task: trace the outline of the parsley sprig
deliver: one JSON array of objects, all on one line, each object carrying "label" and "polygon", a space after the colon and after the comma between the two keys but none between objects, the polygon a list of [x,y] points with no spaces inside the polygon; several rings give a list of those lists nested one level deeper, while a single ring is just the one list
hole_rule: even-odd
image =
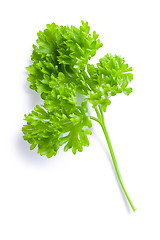
[{"label": "parsley sprig", "polygon": [[[59,26],[54,23],[48,24],[46,30],[37,32],[38,38],[36,42],[33,46],[33,51],[31,56],[32,64],[27,69],[29,73],[28,80],[30,83],[30,88],[41,94],[43,101],[43,106],[36,105],[33,111],[25,116],[26,125],[23,126],[22,130],[24,134],[23,138],[31,144],[30,148],[31,150],[38,146],[38,154],[45,155],[49,158],[56,155],[60,146],[64,145],[64,152],[71,148],[74,155],[78,151],[82,152],[84,146],[89,146],[88,135],[92,134],[90,129],[92,125],[91,119],[98,122],[102,128],[109,148],[113,163],[119,182],[128,201],[135,212],[135,209],[124,187],[115,156],[106,128],[103,113],[111,103],[110,97],[122,92],[128,96],[132,91],[132,88],[128,88],[128,84],[133,80],[132,68],[127,65],[124,59],[116,55],[107,54],[98,61],[97,65],[89,64],[89,60],[94,56],[99,48],[103,45],[98,38],[98,34],[94,31],[91,36],[90,29],[87,22],[82,21],[80,28],[65,26]],[[90,103],[95,110],[97,117],[90,116],[88,112],[88,103]],[[84,98],[80,106],[77,103],[77,94],[81,94]]]}]

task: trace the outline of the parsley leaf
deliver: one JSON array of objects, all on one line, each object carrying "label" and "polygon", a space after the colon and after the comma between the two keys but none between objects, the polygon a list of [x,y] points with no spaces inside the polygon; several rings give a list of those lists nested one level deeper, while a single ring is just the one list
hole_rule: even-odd
[{"label": "parsley leaf", "polygon": [[[90,129],[92,125],[91,120],[97,121],[101,126],[107,141],[117,176],[125,195],[133,210],[135,209],[124,187],[109,137],[105,125],[103,113],[111,103],[111,97],[123,92],[124,94],[128,95],[132,92],[132,88],[128,88],[128,84],[133,80],[132,68],[127,65],[124,59],[116,55],[106,54],[96,65],[89,64],[89,60],[94,56],[99,48],[103,45],[100,41],[96,32],[90,33],[90,28],[87,22],[81,21],[81,25],[78,29],[74,26],[59,26],[54,23],[48,24],[46,29],[37,33],[38,38],[36,42],[33,46],[33,51],[31,56],[32,64],[26,68],[29,71],[28,80],[30,84],[30,88],[41,94],[44,104],[40,106],[36,105],[33,111],[24,117],[26,124],[21,128],[24,134],[23,138],[31,144],[30,148],[31,150],[38,146],[38,154],[45,155],[49,158],[56,155],[59,147],[64,146],[64,152],[71,148],[74,155],[77,151],[81,152],[84,146],[89,146],[89,142],[88,135],[92,134]],[[89,115],[87,102],[96,110],[97,118]],[[85,98],[79,106],[77,102],[77,94],[80,94]]]}]

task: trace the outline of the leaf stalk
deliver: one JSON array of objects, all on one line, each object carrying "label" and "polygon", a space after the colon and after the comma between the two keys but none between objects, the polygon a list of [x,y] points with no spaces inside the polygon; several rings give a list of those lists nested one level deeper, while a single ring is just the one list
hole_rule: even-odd
[{"label": "leaf stalk", "polygon": [[[93,117],[90,118],[98,122],[101,126],[107,142],[111,156],[114,167],[118,180],[123,191],[133,211],[137,211],[136,210],[126,190],[123,183],[121,175],[119,169],[114,152],[109,136],[106,128],[104,120],[104,116],[102,108],[103,107],[99,105],[97,109],[96,107],[95,109],[98,119]],[[98,109],[99,107],[99,111]]]}]

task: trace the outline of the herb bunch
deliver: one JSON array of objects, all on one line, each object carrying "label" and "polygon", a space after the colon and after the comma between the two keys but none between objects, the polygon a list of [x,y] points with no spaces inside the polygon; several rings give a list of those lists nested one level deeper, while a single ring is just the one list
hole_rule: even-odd
[{"label": "herb bunch", "polygon": [[[77,151],[81,152],[84,146],[89,146],[88,135],[92,134],[90,129],[92,125],[92,120],[98,122],[101,126],[108,144],[115,169],[121,186],[133,210],[135,209],[124,187],[113,150],[105,125],[103,112],[106,112],[107,106],[111,104],[111,96],[121,93],[128,95],[132,92],[132,88],[128,88],[128,84],[133,80],[132,68],[127,65],[124,59],[116,55],[107,54],[95,65],[87,63],[96,53],[99,48],[103,45],[98,38],[99,35],[94,31],[91,36],[90,29],[87,22],[81,21],[80,28],[65,26],[59,26],[54,23],[48,24],[46,29],[37,33],[38,37],[31,56],[32,64],[26,68],[29,71],[28,80],[30,84],[30,88],[41,94],[43,101],[43,106],[36,105],[33,111],[25,116],[26,125],[22,126],[23,138],[31,144],[30,148],[31,150],[38,146],[38,154],[45,155],[49,158],[56,155],[60,146],[64,145],[64,152],[71,148],[74,155]],[[88,107],[87,103],[91,104],[97,115],[97,117],[90,116],[88,112]],[[83,95],[84,99],[80,105],[77,104],[77,94]]]}]

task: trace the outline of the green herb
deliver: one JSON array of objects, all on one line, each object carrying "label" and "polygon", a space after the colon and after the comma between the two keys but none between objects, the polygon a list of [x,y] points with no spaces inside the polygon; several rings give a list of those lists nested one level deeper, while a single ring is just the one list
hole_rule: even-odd
[{"label": "green herb", "polygon": [[[92,133],[89,129],[92,125],[91,120],[95,120],[102,127],[110,152],[118,179],[125,195],[134,211],[136,211],[124,187],[113,150],[105,125],[103,112],[106,111],[107,106],[111,104],[110,97],[122,92],[128,96],[133,90],[127,87],[129,82],[133,79],[132,68],[127,65],[124,59],[116,55],[107,54],[99,60],[96,66],[87,62],[95,55],[97,50],[103,45],[98,38],[98,34],[94,31],[91,36],[90,29],[87,22],[82,21],[80,28],[64,26],[58,26],[54,23],[48,24],[46,30],[38,32],[37,44],[33,46],[33,52],[31,56],[32,64],[27,69],[29,72],[28,80],[30,83],[30,88],[41,94],[44,103],[40,106],[36,105],[33,111],[27,115],[25,115],[26,125],[23,126],[22,130],[24,134],[23,138],[31,144],[30,148],[31,150],[38,146],[38,154],[45,155],[49,158],[56,154],[60,146],[64,145],[64,152],[71,148],[74,155],[78,151],[82,152],[84,146],[89,146],[88,136]],[[89,116],[87,103],[91,104],[98,117]],[[84,99],[80,105],[77,104],[77,94],[81,94]]]}]

